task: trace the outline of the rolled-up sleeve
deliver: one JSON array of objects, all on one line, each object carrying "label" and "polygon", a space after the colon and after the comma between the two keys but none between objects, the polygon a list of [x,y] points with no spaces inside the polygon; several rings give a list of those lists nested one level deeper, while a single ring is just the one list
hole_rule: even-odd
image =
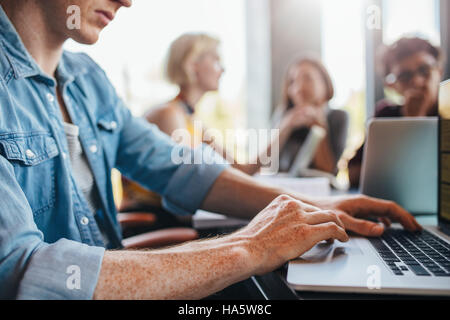
[{"label": "rolled-up sleeve", "polygon": [[13,167],[6,159],[0,156],[0,226],[0,299],[92,299],[100,271],[104,250],[103,248],[89,246],[70,240],[62,239],[52,244],[45,243],[43,237],[33,220],[33,214],[26,198],[15,178]]},{"label": "rolled-up sleeve", "polygon": [[[204,145],[193,150],[179,146],[176,147],[184,150],[189,163],[185,163],[179,166],[168,182],[167,186],[165,189],[163,200],[163,205],[167,210],[181,214],[191,214],[200,208],[202,202],[213,184],[218,177],[228,166],[223,158],[218,155],[215,151],[208,146]],[[203,159],[201,164],[195,164],[195,159]]]},{"label": "rolled-up sleeve", "polygon": [[140,118],[133,117],[128,110],[119,102],[121,116],[124,122],[121,134],[116,166],[126,176],[147,188],[160,194],[163,198],[162,204],[169,211],[179,215],[192,214],[199,208],[214,182],[223,171],[230,166],[225,160],[207,145],[202,145],[194,150],[175,144],[170,137],[163,133],[155,126]]}]

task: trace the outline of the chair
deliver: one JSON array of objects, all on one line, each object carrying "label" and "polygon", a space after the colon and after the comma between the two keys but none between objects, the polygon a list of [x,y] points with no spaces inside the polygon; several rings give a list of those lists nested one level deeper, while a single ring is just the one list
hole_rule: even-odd
[{"label": "chair", "polygon": [[123,237],[122,244],[125,249],[152,248],[157,248],[182,243],[200,238],[196,230],[188,227],[166,227],[169,226],[180,226],[184,225],[171,220],[160,221],[169,214],[162,211],[164,210],[153,208],[143,208],[146,210],[132,210],[133,205],[123,202],[122,192],[123,193],[120,173],[116,170],[113,170],[112,177],[114,199],[116,203],[116,207],[120,209],[117,218],[122,228]]},{"label": "chair", "polygon": [[[152,248],[157,248],[181,243],[194,240],[200,238],[196,230],[192,228],[182,227],[174,227],[172,228],[167,228],[138,234],[126,237],[122,240],[122,244],[125,249]],[[118,220],[125,235],[128,230],[135,228],[139,229],[154,226],[157,222],[157,218],[155,214],[146,212],[122,212],[118,214]]]}]

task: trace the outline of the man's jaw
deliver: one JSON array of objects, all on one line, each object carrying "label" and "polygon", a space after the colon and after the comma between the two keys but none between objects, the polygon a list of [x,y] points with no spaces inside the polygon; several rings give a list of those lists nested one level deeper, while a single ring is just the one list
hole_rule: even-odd
[{"label": "man's jaw", "polygon": [[105,26],[109,24],[114,19],[115,15],[115,13],[111,11],[103,10],[95,10],[95,12],[103,25]]}]

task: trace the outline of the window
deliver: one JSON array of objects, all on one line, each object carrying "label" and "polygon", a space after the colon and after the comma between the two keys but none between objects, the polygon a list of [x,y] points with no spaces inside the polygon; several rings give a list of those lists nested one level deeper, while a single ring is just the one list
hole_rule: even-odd
[{"label": "window", "polygon": [[343,161],[339,164],[340,172],[345,172],[346,160],[351,158],[355,150],[360,146],[364,139],[365,105],[365,87],[366,83],[365,76],[365,18],[364,1],[356,0],[337,1],[333,0],[322,0],[322,59],[331,76],[335,90],[335,96],[330,103],[330,107],[344,109],[349,113],[350,123],[349,136],[346,149],[343,155]]},{"label": "window", "polygon": [[435,45],[440,45],[440,23],[439,0],[383,0],[382,4],[383,8],[383,42],[388,45],[393,43],[402,36],[419,36],[427,39]]}]

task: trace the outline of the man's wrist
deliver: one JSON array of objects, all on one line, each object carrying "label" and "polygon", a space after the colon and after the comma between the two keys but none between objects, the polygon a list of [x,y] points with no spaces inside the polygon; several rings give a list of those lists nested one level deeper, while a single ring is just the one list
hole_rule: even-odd
[{"label": "man's wrist", "polygon": [[245,234],[245,229],[241,229],[241,230],[237,232],[226,237],[226,240],[231,246],[230,254],[236,262],[236,265],[240,267],[238,268],[243,270],[247,278],[254,275],[258,273],[264,263],[267,258],[267,253],[257,241],[252,237]]},{"label": "man's wrist", "polygon": [[282,193],[290,196],[296,199],[309,205],[315,206],[316,207],[321,208],[322,199],[323,200],[326,198],[322,198],[307,196],[303,194],[301,194],[297,192],[291,192],[293,191],[289,192],[286,192]]}]

